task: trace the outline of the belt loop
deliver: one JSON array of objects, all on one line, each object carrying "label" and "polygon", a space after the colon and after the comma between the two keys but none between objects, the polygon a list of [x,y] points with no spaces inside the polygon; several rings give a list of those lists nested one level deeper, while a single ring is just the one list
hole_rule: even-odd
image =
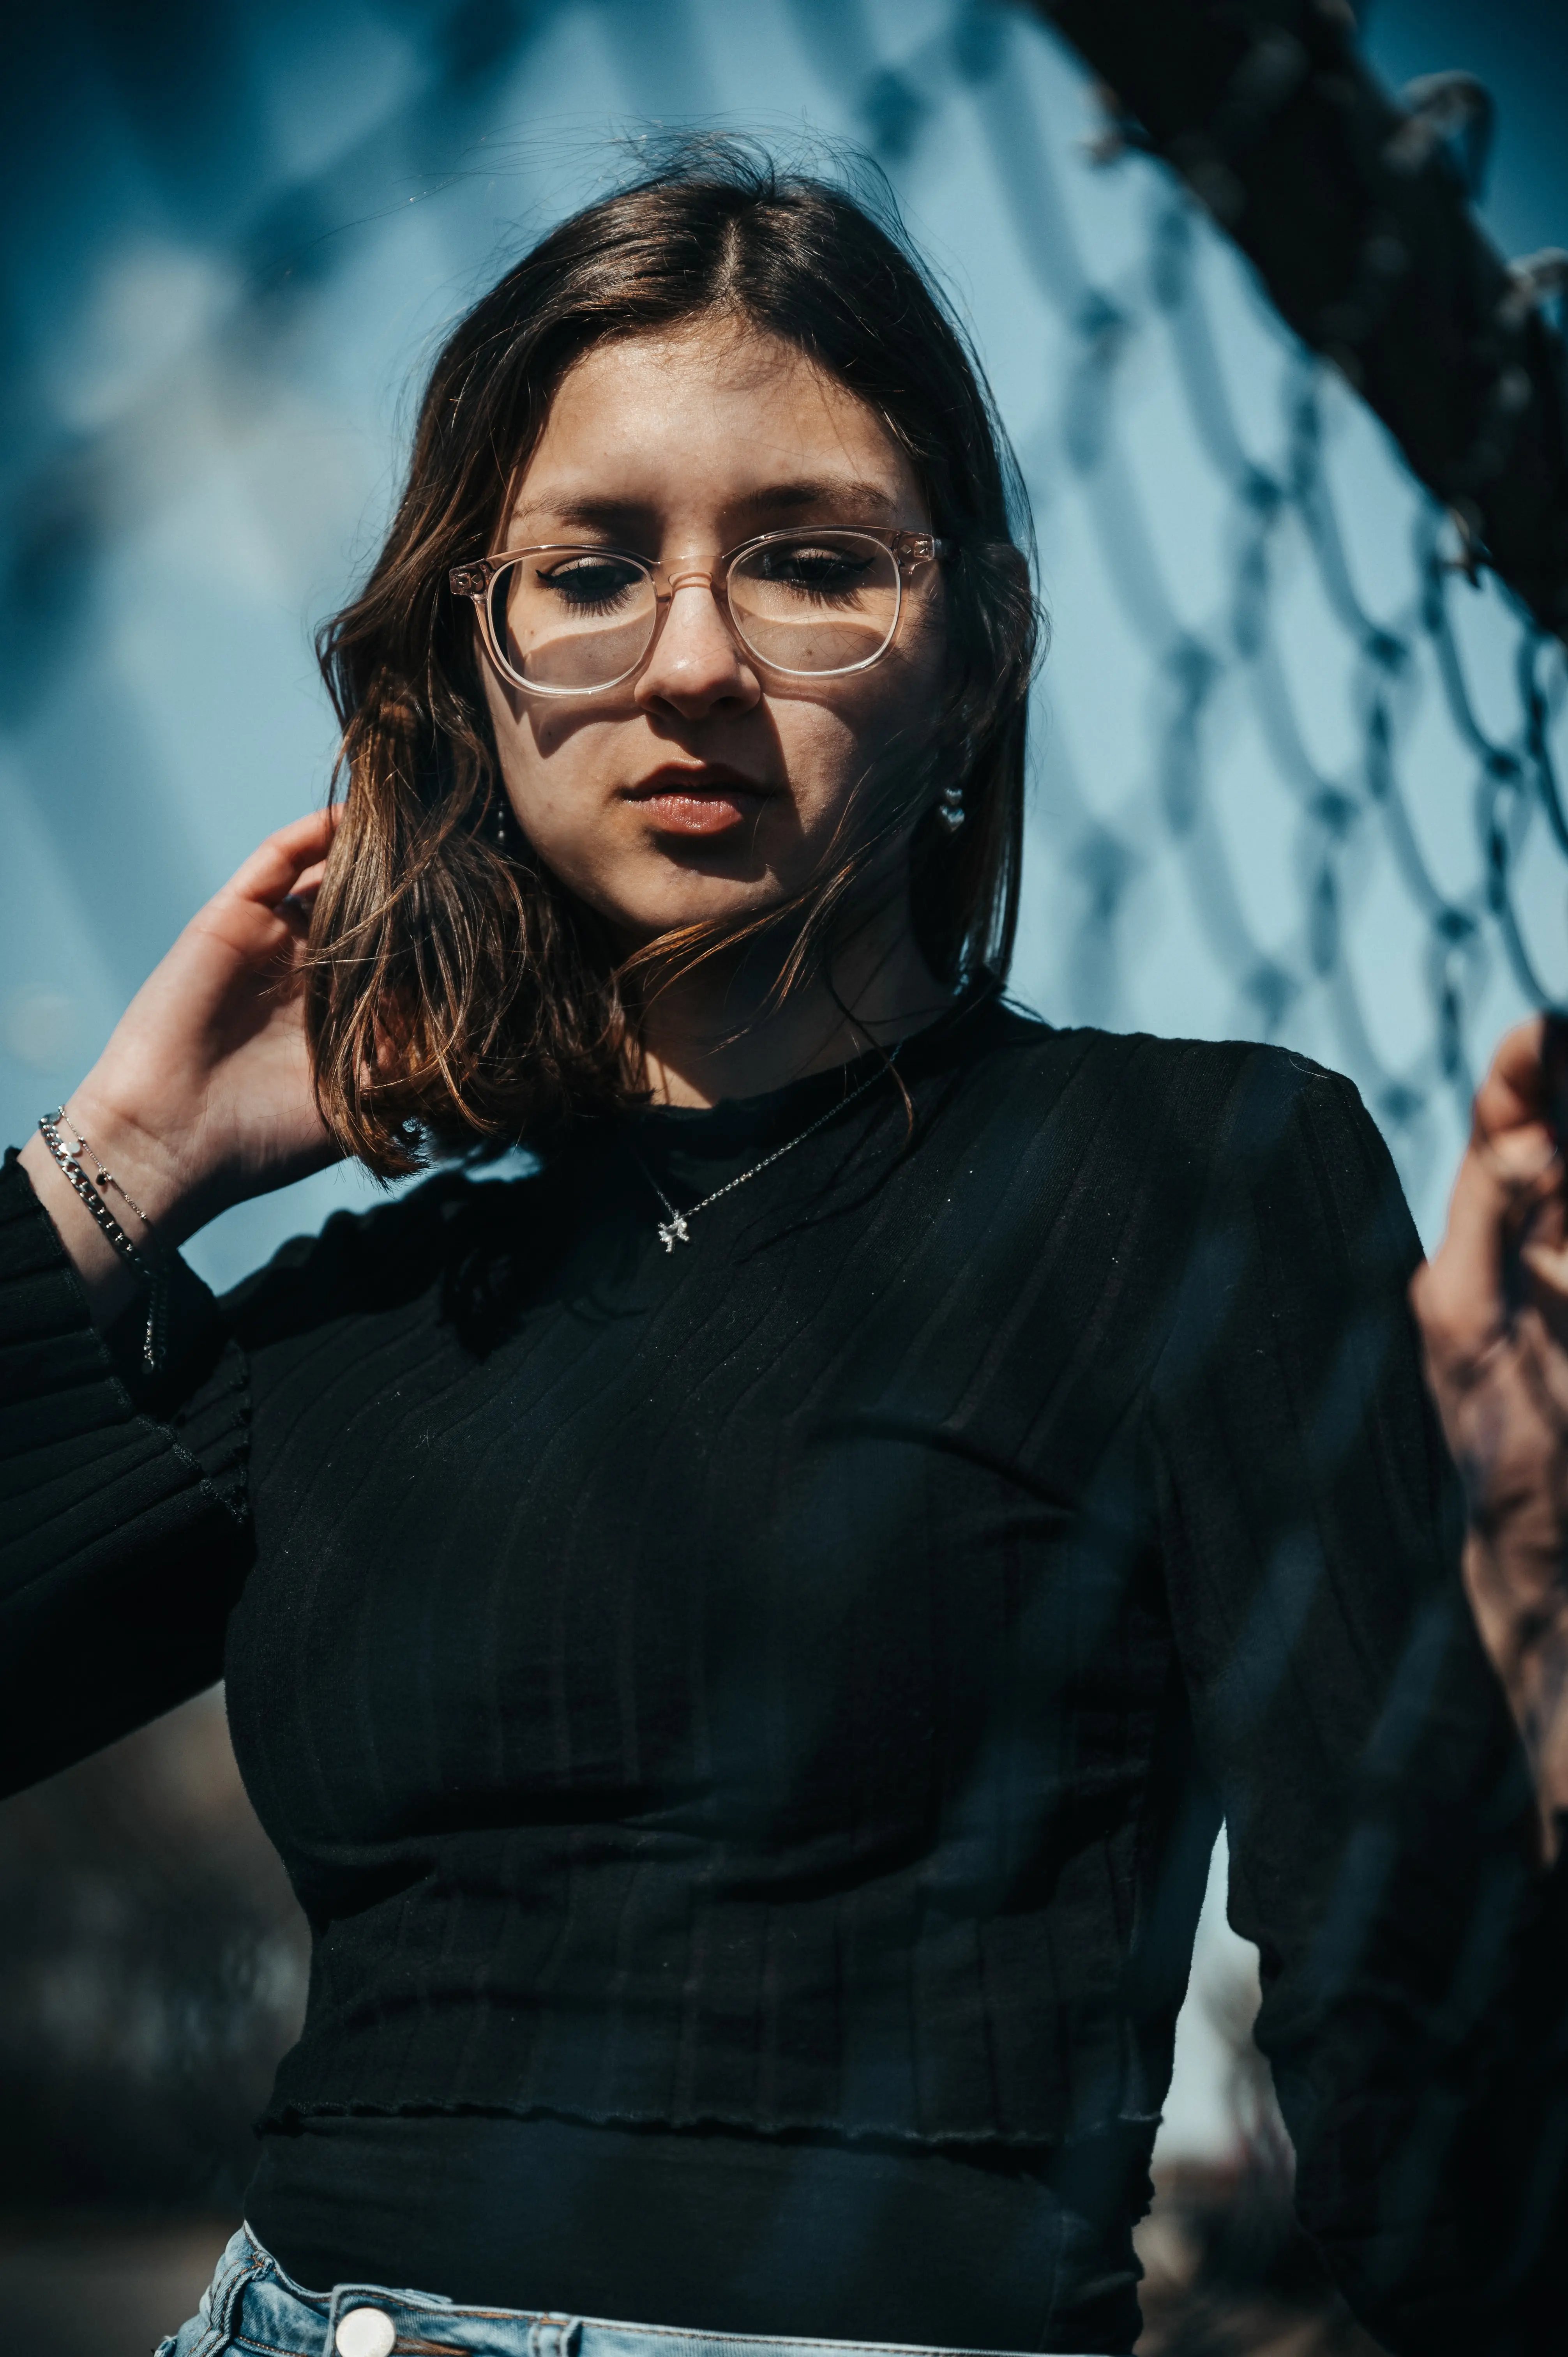
[{"label": "belt loop", "polygon": [[212,2281],[199,2301],[198,2313],[206,2329],[188,2352],[188,2357],[217,2357],[231,2344],[238,2323],[238,2310],[246,2287],[263,2272],[266,2260],[243,2229],[233,2236],[223,2254]]},{"label": "belt loop", "polygon": [[535,2319],[530,2327],[528,2357],[575,2357],[580,2337],[580,2319],[546,2315]]}]

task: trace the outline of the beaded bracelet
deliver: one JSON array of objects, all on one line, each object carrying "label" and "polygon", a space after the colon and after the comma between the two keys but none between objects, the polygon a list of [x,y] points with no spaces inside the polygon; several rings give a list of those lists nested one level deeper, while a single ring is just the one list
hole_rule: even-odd
[{"label": "beaded bracelet", "polygon": [[69,1184],[117,1253],[147,1284],[149,1299],[142,1357],[150,1372],[157,1372],[163,1365],[166,1349],[168,1276],[166,1264],[161,1256],[136,1247],[81,1166],[81,1156],[89,1154],[96,1166],[99,1183],[117,1190],[130,1210],[151,1231],[151,1222],[102,1163],[73,1122],[75,1144],[68,1146],[59,1125],[67,1119],[63,1104],[40,1118],[38,1126],[47,1146]]}]

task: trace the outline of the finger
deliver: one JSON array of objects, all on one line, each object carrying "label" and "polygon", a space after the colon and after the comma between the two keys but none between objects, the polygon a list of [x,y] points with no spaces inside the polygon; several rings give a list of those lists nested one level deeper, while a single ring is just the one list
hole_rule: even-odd
[{"label": "finger", "polygon": [[335,804],[296,820],[268,836],[223,886],[221,894],[243,899],[273,909],[296,890],[304,875],[323,866],[341,814],[341,805]]},{"label": "finger", "polygon": [[1474,1103],[1470,1146],[1487,1162],[1509,1196],[1516,1232],[1522,1231],[1562,1198],[1568,1078],[1568,1027],[1559,1018],[1540,1016],[1505,1036]]},{"label": "finger", "polygon": [[320,888],[325,877],[327,863],[323,860],[316,863],[303,871],[296,878],[288,898],[293,903],[306,904],[313,902]]},{"label": "finger", "polygon": [[1519,1258],[1529,1282],[1529,1298],[1542,1316],[1550,1331],[1561,1340],[1568,1336],[1568,1245],[1532,1240],[1521,1246]]},{"label": "finger", "polygon": [[1488,1156],[1472,1146],[1466,1150],[1455,1184],[1445,1231],[1438,1250],[1412,1283],[1411,1297],[1428,1351],[1438,1368],[1478,1354],[1496,1337],[1503,1319],[1503,1281],[1513,1194]]},{"label": "finger", "polygon": [[270,914],[285,931],[295,944],[301,949],[307,945],[312,914],[310,902],[292,894],[279,904]]},{"label": "finger", "polygon": [[1560,1125],[1563,1108],[1559,1102],[1563,1078],[1568,1075],[1568,1025],[1540,1015],[1509,1031],[1500,1043],[1473,1103],[1474,1130],[1497,1144],[1521,1127],[1543,1124],[1550,1128]]},{"label": "finger", "polygon": [[1568,1026],[1552,1017],[1538,1017],[1505,1035],[1474,1101],[1469,1155],[1484,1163],[1505,1193],[1516,1239],[1563,1199],[1564,1133],[1562,1115],[1568,1107],[1563,1082],[1568,1080]]}]

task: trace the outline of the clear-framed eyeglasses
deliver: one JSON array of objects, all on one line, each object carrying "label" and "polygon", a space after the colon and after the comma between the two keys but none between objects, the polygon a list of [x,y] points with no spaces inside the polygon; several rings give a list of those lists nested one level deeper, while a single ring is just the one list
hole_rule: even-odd
[{"label": "clear-framed eyeglasses", "polygon": [[951,557],[952,542],[913,532],[832,528],[776,531],[754,536],[709,562],[669,565],[605,545],[553,544],[507,551],[451,569],[450,588],[474,602],[486,647],[500,673],[519,688],[542,696],[584,696],[607,692],[635,677],[653,648],[675,590],[694,583],[711,589],[739,646],[767,670],[799,678],[837,678],[865,671],[886,655],[897,634],[908,584],[921,569]]}]

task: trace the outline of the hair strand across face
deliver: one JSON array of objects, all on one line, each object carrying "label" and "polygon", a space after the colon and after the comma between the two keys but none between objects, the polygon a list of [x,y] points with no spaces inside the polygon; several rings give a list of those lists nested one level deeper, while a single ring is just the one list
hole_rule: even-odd
[{"label": "hair strand across face", "polygon": [[[1004,972],[1015,929],[1022,842],[1026,707],[1040,626],[1013,518],[1025,512],[1016,476],[976,363],[903,242],[896,219],[820,178],[786,173],[747,142],[685,141],[660,167],[561,223],[461,321],[437,359],[420,412],[407,486],[365,589],[320,631],[319,658],[343,730],[338,781],[346,804],[313,919],[305,1015],[322,1113],[345,1147],[382,1176],[400,1174],[436,1153],[549,1143],[582,1117],[635,1099],[639,1012],[657,977],[713,947],[694,928],[621,963],[602,924],[494,814],[504,806],[468,607],[447,589],[449,568],[489,553],[507,491],[535,446],[562,378],[596,344],[722,316],[788,341],[879,414],[920,475],[935,533],[957,544],[947,579],[948,680],[938,728],[863,804],[853,836],[804,895],[739,929],[791,928],[788,976],[818,969],[860,879],[895,836],[908,836],[913,921],[927,964],[946,983],[980,967]],[[937,798],[957,782],[966,822],[955,836],[940,823]]]}]

